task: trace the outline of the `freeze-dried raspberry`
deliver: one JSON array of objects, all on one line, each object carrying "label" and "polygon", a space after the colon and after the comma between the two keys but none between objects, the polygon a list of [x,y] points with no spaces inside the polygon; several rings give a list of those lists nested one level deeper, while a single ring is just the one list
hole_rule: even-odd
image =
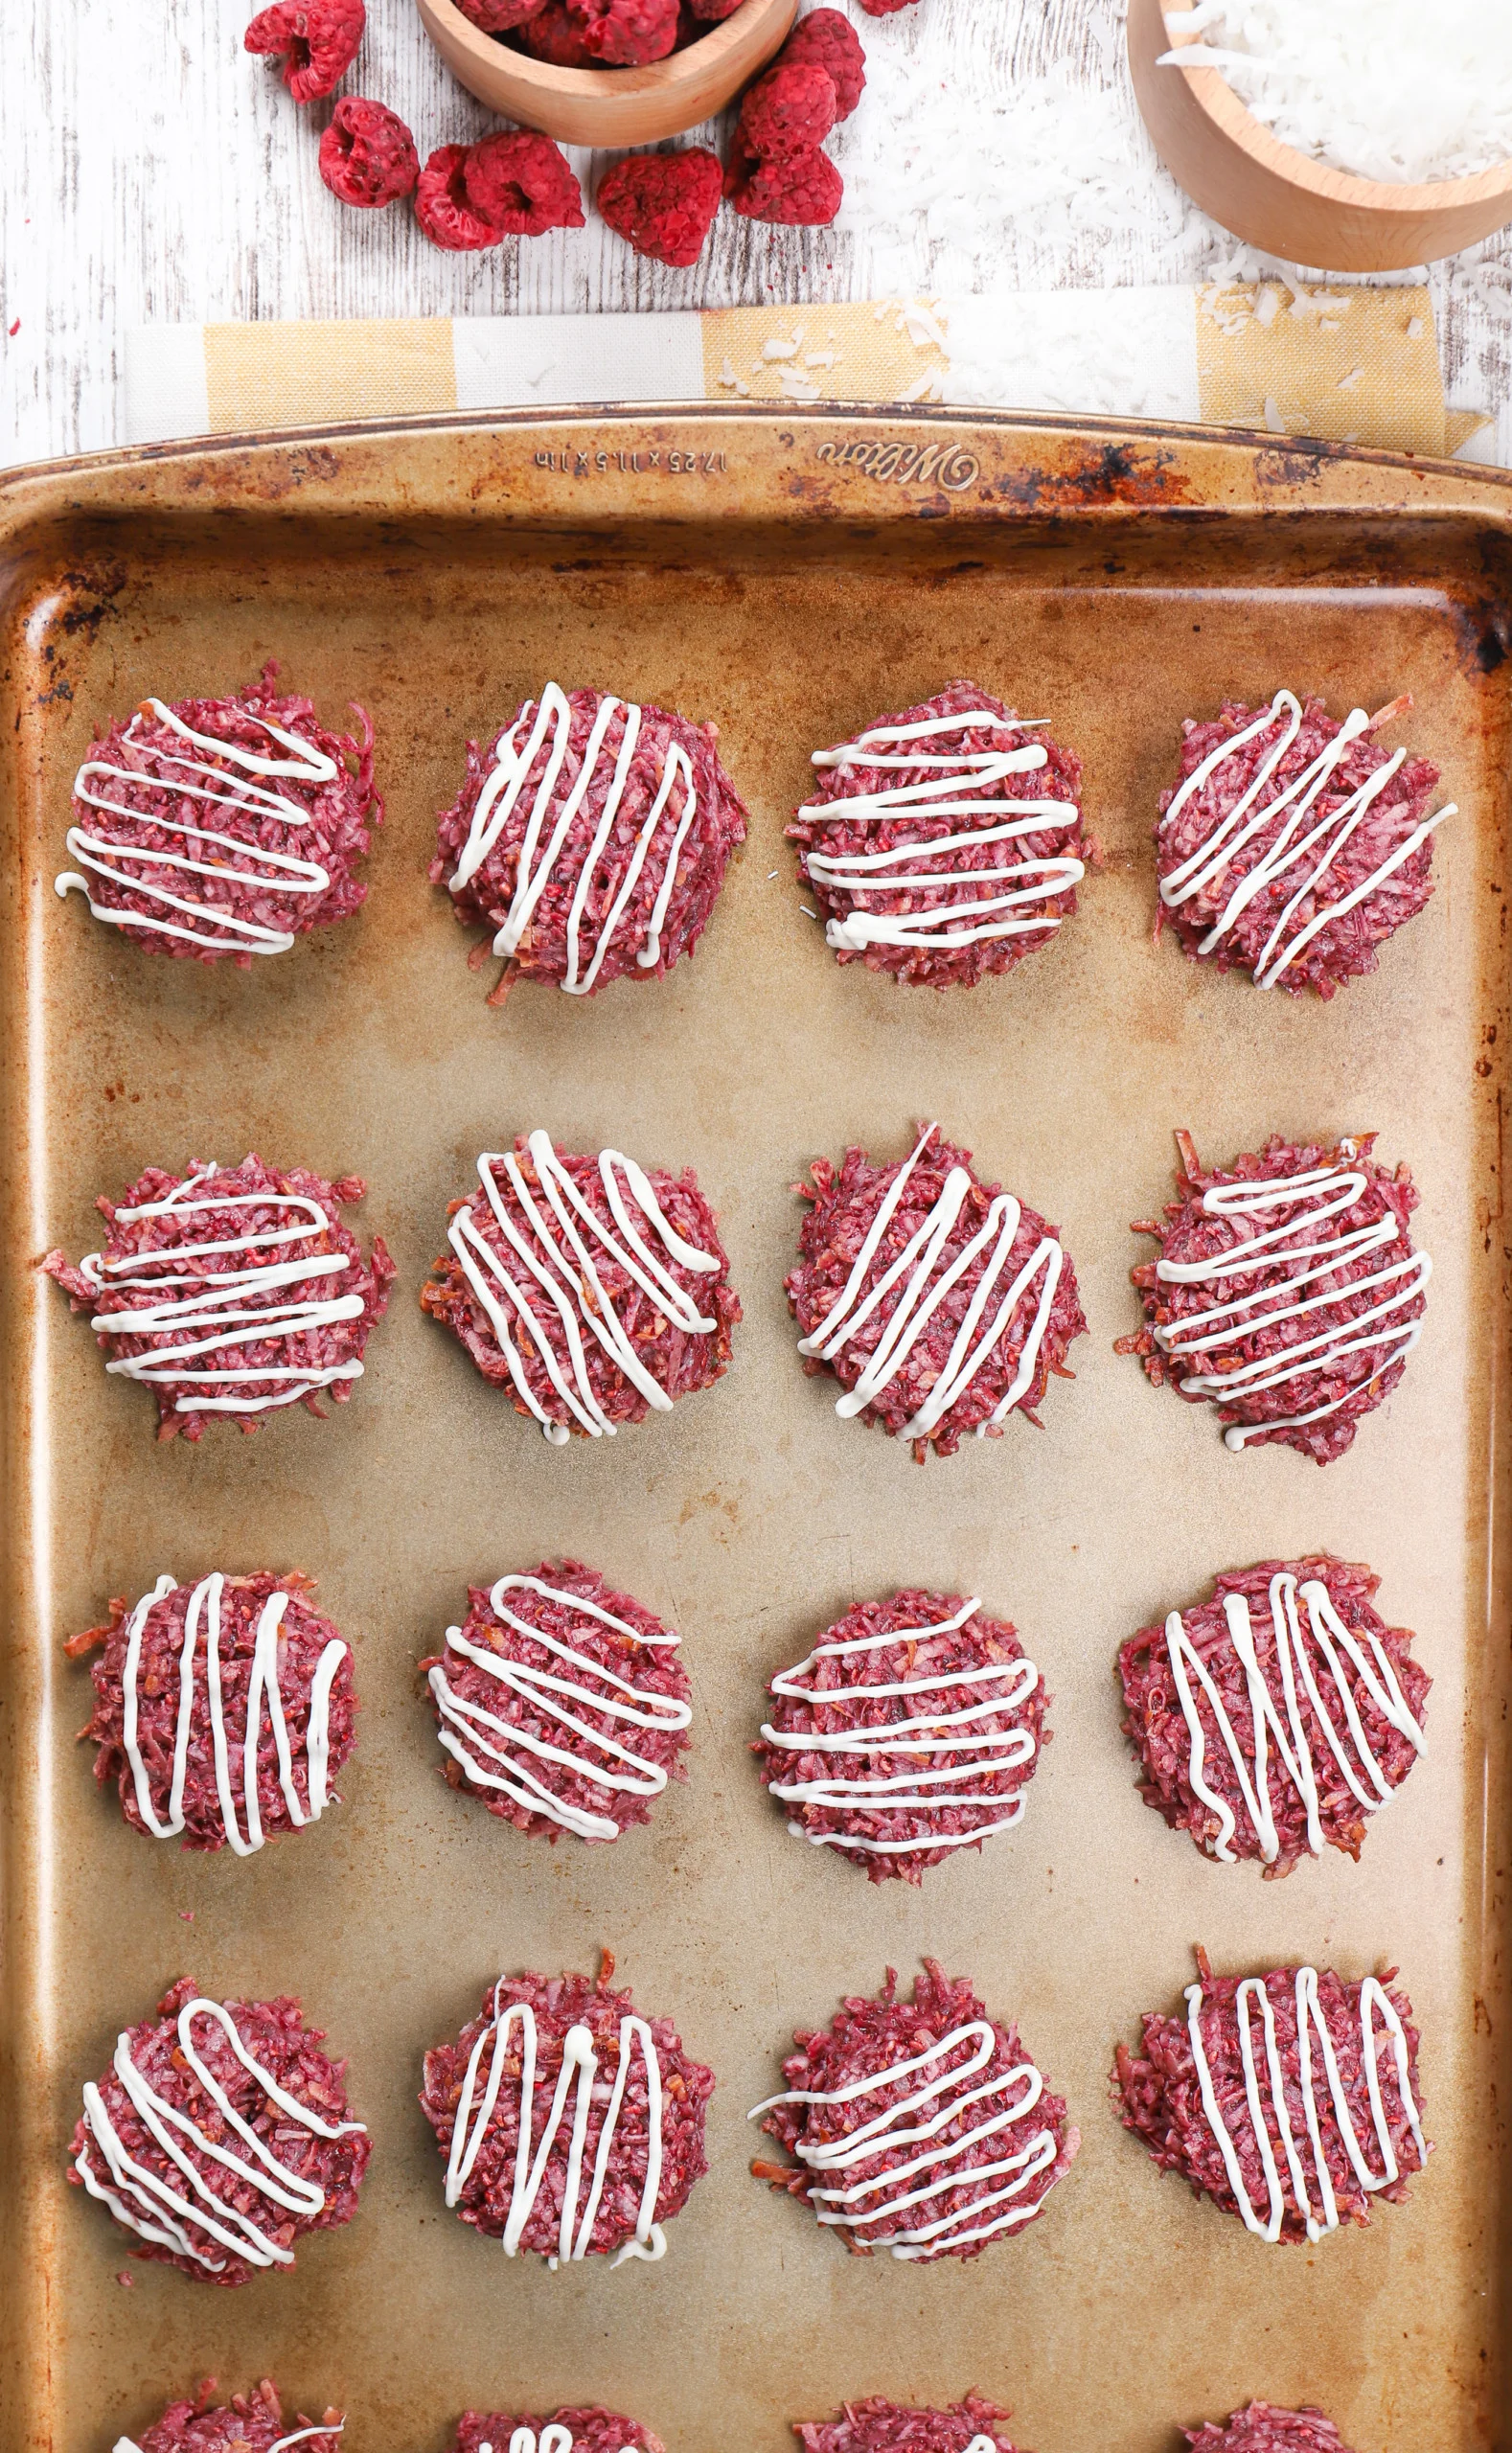
[{"label": "freeze-dried raspberry", "polygon": [[433,150],[419,176],[414,202],[415,216],[425,235],[438,246],[452,251],[479,250],[499,243],[504,234],[501,227],[485,219],[469,199],[466,184],[466,170],[470,148],[451,144]]},{"label": "freeze-dried raspberry", "polygon": [[523,131],[494,133],[468,149],[462,174],[468,201],[484,220],[507,235],[538,236],[556,228],[580,228],[585,225],[579,182],[564,156],[549,137]]},{"label": "freeze-dried raspberry", "polygon": [[593,65],[593,58],[584,42],[579,22],[565,5],[565,0],[547,0],[538,12],[516,29],[515,43],[530,55],[547,64],[561,67],[581,67]]},{"label": "freeze-dried raspberry", "polygon": [[677,29],[674,50],[679,52],[686,49],[694,42],[701,38],[708,30],[707,25],[697,16],[690,6],[690,0],[679,0]]},{"label": "freeze-dried raspberry", "polygon": [[745,94],[736,130],[735,145],[747,154],[767,162],[785,161],[820,146],[834,125],[836,114],[836,89],[824,67],[802,62],[778,66],[760,79]]},{"label": "freeze-dried raspberry", "polygon": [[781,226],[823,226],[834,222],[843,197],[843,182],[837,168],[822,150],[817,148],[768,163],[739,149],[724,172],[723,191],[739,215]]},{"label": "freeze-dried raspberry", "polygon": [[419,173],[419,156],[409,129],[396,114],[375,101],[346,96],[336,105],[332,120],[321,137],[318,154],[319,174],[330,191],[342,202],[366,209],[383,206],[413,193]]},{"label": "freeze-dried raspberry", "polygon": [[890,13],[894,13],[910,5],[915,5],[915,0],[860,0],[860,4],[865,12],[873,16],[881,16]]},{"label": "freeze-dried raspberry", "polygon": [[569,11],[594,62],[607,66],[637,66],[651,63],[669,55],[676,44],[678,18],[677,0],[568,0]]},{"label": "freeze-dried raspberry", "polygon": [[498,35],[511,31],[537,14],[545,4],[545,0],[454,0],[463,14],[481,31],[491,35]]},{"label": "freeze-dried raspberry", "polygon": [[243,36],[246,52],[283,57],[283,80],[295,102],[300,103],[330,94],[355,56],[365,28],[365,0],[278,0],[253,18]]},{"label": "freeze-dried raspberry", "polygon": [[776,65],[780,67],[800,62],[823,67],[836,88],[837,120],[843,121],[854,111],[865,84],[863,46],[848,19],[835,9],[823,8],[812,11],[795,29],[777,56]]},{"label": "freeze-dried raspberry", "polygon": [[718,158],[701,149],[690,149],[674,153],[632,156],[612,167],[600,185],[596,201],[601,217],[641,254],[673,266],[690,266],[700,252],[719,207],[722,182]]}]

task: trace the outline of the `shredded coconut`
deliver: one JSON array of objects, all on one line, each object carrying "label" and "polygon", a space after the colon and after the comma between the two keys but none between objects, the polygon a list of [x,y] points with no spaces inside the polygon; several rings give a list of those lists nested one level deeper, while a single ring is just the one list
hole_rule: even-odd
[{"label": "shredded coconut", "polygon": [[1191,11],[1173,11],[1166,19],[1168,36],[1189,33],[1212,37],[1167,52],[1165,62],[1216,67],[1244,103],[1284,143],[1346,172],[1384,182],[1426,182],[1473,174],[1512,159],[1512,10],[1480,0],[1201,0]]}]

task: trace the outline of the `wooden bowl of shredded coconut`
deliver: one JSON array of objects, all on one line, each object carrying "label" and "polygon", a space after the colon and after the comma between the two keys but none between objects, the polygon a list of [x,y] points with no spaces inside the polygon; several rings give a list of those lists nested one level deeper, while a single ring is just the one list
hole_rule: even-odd
[{"label": "wooden bowl of shredded coconut", "polygon": [[1194,201],[1241,240],[1287,262],[1336,271],[1371,272],[1404,268],[1454,254],[1512,221],[1512,13],[1473,0],[1130,0],[1127,42],[1135,94],[1159,157]]}]

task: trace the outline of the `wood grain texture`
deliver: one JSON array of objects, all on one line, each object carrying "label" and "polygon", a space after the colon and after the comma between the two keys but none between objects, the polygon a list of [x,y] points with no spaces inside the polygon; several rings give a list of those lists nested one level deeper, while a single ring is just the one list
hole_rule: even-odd
[{"label": "wood grain texture", "polygon": [[[241,49],[248,0],[94,0],[87,10],[44,0],[6,0],[0,37],[0,454],[11,461],[105,447],[116,442],[120,332],[139,322],[320,316],[534,313],[825,302],[868,294],[877,277],[864,232],[777,232],[723,213],[699,264],[677,272],[641,261],[590,214],[587,228],[473,256],[444,256],[428,244],[403,208],[367,216],[338,206],[318,180],[315,146],[330,104],[296,109],[270,69]],[[988,289],[1185,282],[1235,260],[1236,244],[1181,199],[1134,122],[1127,189],[1115,222],[1070,230],[1019,209],[1012,195],[980,199],[979,238],[970,254],[920,244],[903,265],[890,256],[887,286]],[[925,0],[901,15],[874,21],[846,0],[870,53],[903,44],[959,59],[962,78],[1020,81],[1054,70],[1123,102],[1122,0]],[[1498,457],[1512,462],[1512,244],[1491,241],[1432,277],[1452,402],[1499,412]],[[422,149],[475,136],[496,123],[445,72],[409,0],[370,0],[368,35],[345,88],[383,99],[412,126]],[[865,100],[836,149],[843,164],[870,143]],[[574,156],[588,185],[608,157]]]}]

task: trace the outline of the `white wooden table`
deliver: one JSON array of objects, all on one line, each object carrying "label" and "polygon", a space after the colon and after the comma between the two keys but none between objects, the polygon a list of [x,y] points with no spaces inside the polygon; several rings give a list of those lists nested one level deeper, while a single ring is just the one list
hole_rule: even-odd
[{"label": "white wooden table", "polygon": [[[427,243],[403,207],[368,215],[338,206],[318,180],[315,147],[330,105],[295,108],[270,68],[241,48],[253,0],[5,0],[0,8],[0,461],[106,447],[118,439],[119,333],[147,321],[574,311],[740,304],[815,304],[876,293],[864,232],[781,232],[722,215],[699,264],[679,273],[639,260],[590,214],[586,230],[451,257]],[[1119,221],[1064,235],[1009,194],[981,199],[980,241],[971,261],[920,245],[908,266],[910,287],[1026,288],[1193,281],[1233,256],[1232,242],[1181,204],[1136,132]],[[944,46],[962,78],[1032,78],[1059,64],[1101,92],[1122,80],[1122,0],[924,0],[902,15],[873,21],[845,0],[868,45]],[[1512,245],[1501,240],[1432,278],[1452,403],[1500,411],[1497,456],[1512,463]],[[388,103],[413,128],[422,152],[494,125],[440,65],[410,0],[369,0],[369,34],[346,86]],[[839,152],[868,144],[865,98]],[[597,166],[575,156],[586,187]]]}]

